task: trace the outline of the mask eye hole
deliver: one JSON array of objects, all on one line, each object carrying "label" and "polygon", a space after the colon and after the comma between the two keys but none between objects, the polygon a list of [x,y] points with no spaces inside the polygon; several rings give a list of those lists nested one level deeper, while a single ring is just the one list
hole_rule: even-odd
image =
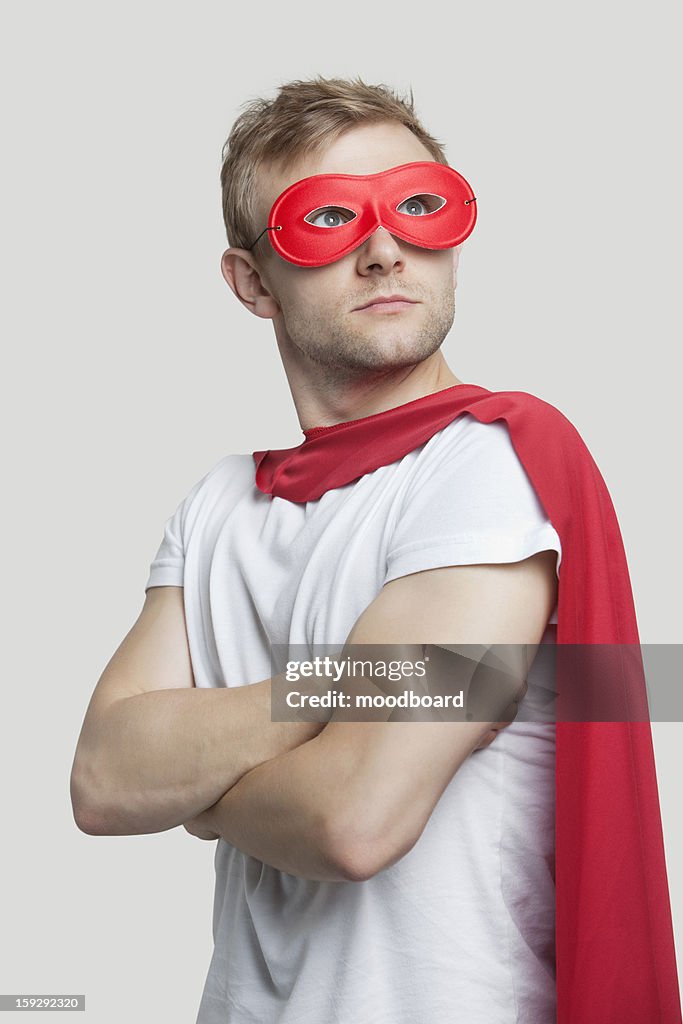
[{"label": "mask eye hole", "polygon": [[356,213],[345,208],[334,206],[319,207],[304,217],[305,221],[317,227],[326,228],[337,228],[343,226],[347,223],[356,218]]},{"label": "mask eye hole", "polygon": [[396,208],[397,212],[410,216],[427,216],[442,208],[446,203],[446,198],[433,194],[417,194],[409,197],[401,202]]}]

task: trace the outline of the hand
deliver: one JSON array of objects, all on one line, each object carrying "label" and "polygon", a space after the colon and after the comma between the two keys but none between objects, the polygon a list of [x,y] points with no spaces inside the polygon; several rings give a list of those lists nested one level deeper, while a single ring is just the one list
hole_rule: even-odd
[{"label": "hand", "polygon": [[205,810],[185,823],[183,827],[192,835],[204,840],[212,840],[219,839],[221,836],[210,827],[208,811]]}]

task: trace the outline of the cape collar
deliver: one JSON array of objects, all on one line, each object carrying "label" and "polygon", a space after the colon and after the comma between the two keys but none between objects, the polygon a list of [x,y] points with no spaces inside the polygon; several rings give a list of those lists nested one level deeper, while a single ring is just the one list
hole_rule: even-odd
[{"label": "cape collar", "polygon": [[305,441],[292,448],[253,452],[256,485],[263,493],[297,502],[314,501],[327,491],[345,485],[382,466],[390,464],[418,447],[447,425],[476,398],[491,395],[490,391],[477,385],[464,383],[452,386],[378,413],[334,425],[310,428],[303,431]]}]

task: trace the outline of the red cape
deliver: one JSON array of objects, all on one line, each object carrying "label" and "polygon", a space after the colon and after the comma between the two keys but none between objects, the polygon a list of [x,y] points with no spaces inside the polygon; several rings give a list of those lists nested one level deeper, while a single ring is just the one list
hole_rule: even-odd
[{"label": "red cape", "polygon": [[[556,721],[556,951],[558,1024],[681,1024],[681,1011],[654,755],[649,716],[635,713],[630,721]],[[647,707],[634,602],[620,529],[607,487],[590,453],[571,422],[553,406],[526,392],[492,392],[477,385],[463,383],[380,413],[335,425],[304,430],[305,442],[292,449],[254,452],[257,485],[262,492],[297,502],[311,501],[411,452],[465,411],[484,423],[504,419],[514,448],[562,544],[562,559],[559,576],[557,644],[637,645],[637,665],[627,668],[628,707]]]}]

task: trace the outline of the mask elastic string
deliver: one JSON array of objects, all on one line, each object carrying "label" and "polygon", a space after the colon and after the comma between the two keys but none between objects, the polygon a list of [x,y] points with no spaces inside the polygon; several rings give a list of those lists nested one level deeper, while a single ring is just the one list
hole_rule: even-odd
[{"label": "mask elastic string", "polygon": [[274,227],[267,227],[263,229],[263,230],[251,245],[246,248],[249,250],[251,250],[265,233],[265,232],[269,231],[280,230],[282,226],[276,226]]}]

